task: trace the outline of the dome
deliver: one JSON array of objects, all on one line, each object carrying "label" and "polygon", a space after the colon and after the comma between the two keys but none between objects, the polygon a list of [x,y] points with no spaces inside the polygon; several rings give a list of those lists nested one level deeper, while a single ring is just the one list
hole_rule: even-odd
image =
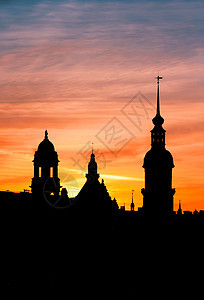
[{"label": "dome", "polygon": [[44,160],[54,159],[56,155],[55,148],[54,150],[54,145],[52,143],[48,138],[48,133],[46,129],[45,133],[45,137],[43,141],[39,144],[37,153],[36,154],[40,159]]},{"label": "dome", "polygon": [[38,149],[39,152],[44,152],[46,153],[55,151],[54,146],[52,143],[53,142],[50,142],[48,138],[48,133],[46,129],[45,133],[45,137],[43,141],[39,144]]},{"label": "dome", "polygon": [[143,167],[145,168],[148,167],[152,167],[153,165],[158,166],[168,166],[171,168],[175,167],[174,166],[172,154],[167,150],[164,148],[160,148],[162,149],[152,149],[147,152],[144,158],[144,163]]}]

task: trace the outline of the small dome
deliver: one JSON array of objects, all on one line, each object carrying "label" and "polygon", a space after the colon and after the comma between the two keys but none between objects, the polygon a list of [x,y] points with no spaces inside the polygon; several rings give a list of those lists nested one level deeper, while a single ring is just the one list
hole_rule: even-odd
[{"label": "small dome", "polygon": [[48,138],[48,134],[46,129],[45,134],[45,136],[44,140],[40,143],[38,147],[38,151],[36,151],[36,157],[38,157],[38,159],[45,160],[53,160],[57,159],[57,154],[54,148],[54,146],[50,140]]},{"label": "small dome", "polygon": [[46,129],[45,133],[45,137],[44,140],[40,143],[38,147],[38,151],[41,153],[47,153],[55,151],[54,146],[52,143],[53,142],[50,142],[48,138],[48,133]]},{"label": "small dome", "polygon": [[152,149],[147,152],[144,158],[144,164],[143,166],[144,168],[149,167],[153,165],[158,166],[158,165],[165,166],[167,165],[168,166],[172,168],[174,167],[173,158],[170,152],[164,148],[160,148],[162,149]]},{"label": "small dome", "polygon": [[49,140],[44,139],[39,145],[38,147],[38,151],[41,152],[51,152],[55,151],[54,146]]}]

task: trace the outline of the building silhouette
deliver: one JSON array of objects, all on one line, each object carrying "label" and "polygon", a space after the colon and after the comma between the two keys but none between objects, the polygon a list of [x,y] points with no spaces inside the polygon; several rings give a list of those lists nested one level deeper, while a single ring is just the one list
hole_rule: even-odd
[{"label": "building silhouette", "polygon": [[165,147],[165,131],[162,125],[165,122],[160,113],[160,106],[159,83],[162,77],[158,76],[157,79],[157,107],[156,114],[152,121],[155,127],[151,131],[151,148],[146,154],[144,158],[144,162],[143,167],[145,170],[145,188],[141,191],[143,195],[143,207],[145,215],[162,215],[160,216],[171,215],[173,212],[173,196],[175,192],[175,189],[172,189],[172,170],[174,167],[173,158],[171,154]]},{"label": "building silhouette", "polygon": [[73,209],[78,209],[78,211],[82,212],[91,213],[92,215],[101,214],[107,214],[107,213],[111,214],[111,198],[108,192],[103,179],[102,178],[102,182],[98,181],[100,176],[97,171],[97,163],[95,158],[95,154],[92,148],[92,152],[90,156],[90,160],[88,164],[88,172],[86,175],[86,181],[84,185],[77,196],[76,197],[74,206],[73,204]]},{"label": "building silhouette", "polygon": [[35,151],[33,163],[34,163],[34,177],[32,178],[31,189],[33,197],[35,204],[40,205],[44,205],[44,200],[52,201],[51,198],[55,199],[59,199],[60,188],[61,188],[60,184],[60,180],[58,177],[58,165],[59,161],[57,152],[56,152],[53,144],[48,138],[48,133],[46,129],[44,140],[39,144],[37,152]]}]

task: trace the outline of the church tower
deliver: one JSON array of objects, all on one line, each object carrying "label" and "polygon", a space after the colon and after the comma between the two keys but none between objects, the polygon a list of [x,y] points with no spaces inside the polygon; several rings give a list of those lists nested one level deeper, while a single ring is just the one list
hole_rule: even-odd
[{"label": "church tower", "polygon": [[174,168],[173,158],[171,154],[165,147],[165,134],[166,132],[162,126],[164,121],[160,113],[160,106],[159,85],[161,76],[156,77],[157,81],[157,105],[156,114],[152,121],[155,127],[151,131],[151,148],[146,154],[144,160],[143,168],[145,169],[145,188],[141,191],[143,195],[143,207],[145,215],[158,215],[162,216],[171,215],[173,211],[173,196],[175,192],[175,189],[172,189],[172,168]]},{"label": "church tower", "polygon": [[88,184],[93,183],[91,184],[98,183],[99,183],[98,178],[99,180],[99,174],[97,172],[97,164],[95,160],[95,154],[93,152],[93,148],[92,150],[92,154],[91,152],[90,160],[88,166],[88,174],[86,174],[87,182]]},{"label": "church tower", "polygon": [[35,153],[33,162],[34,164],[34,177],[32,178],[32,182],[31,187],[34,200],[45,200],[49,201],[50,196],[59,197],[60,187],[60,180],[58,177],[58,165],[59,161],[57,152],[56,152],[52,143],[48,138],[48,133],[46,129],[44,140],[39,144],[38,149]]}]

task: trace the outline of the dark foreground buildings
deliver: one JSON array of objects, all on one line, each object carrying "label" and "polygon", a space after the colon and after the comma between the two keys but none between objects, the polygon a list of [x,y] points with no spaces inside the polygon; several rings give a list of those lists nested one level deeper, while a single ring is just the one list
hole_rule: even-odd
[{"label": "dark foreground buildings", "polygon": [[[2,256],[6,263],[6,268],[2,275],[6,278],[7,287],[11,289],[18,287],[32,291],[36,289],[66,288],[66,292],[77,296],[80,291],[84,297],[90,295],[90,291],[97,291],[96,298],[101,296],[102,291],[106,291],[106,298],[109,293],[114,296],[132,288],[136,291],[146,289],[146,275],[149,271],[151,275],[150,285],[154,276],[152,270],[158,269],[158,254],[161,248],[168,244],[167,254],[170,248],[172,254],[177,249],[180,242],[184,243],[194,241],[195,245],[195,232],[199,232],[198,239],[202,236],[203,229],[202,218],[193,218],[195,216],[203,216],[202,212],[194,214],[182,214],[181,204],[177,215],[173,210],[173,196],[175,191],[172,187],[172,170],[174,166],[172,155],[165,149],[165,131],[162,126],[164,121],[160,113],[159,88],[159,77],[157,77],[157,113],[153,120],[154,127],[151,132],[151,148],[145,156],[143,165],[145,172],[145,187],[142,191],[143,197],[143,206],[136,212],[132,197],[131,211],[120,209],[115,198],[112,201],[103,180],[99,180],[98,168],[95,155],[92,149],[85,183],[76,198],[70,198],[67,190],[62,187],[58,175],[58,155],[52,143],[49,139],[47,131],[34,156],[34,175],[31,182],[32,193],[26,191],[20,193],[0,192],[1,209],[0,214],[4,236],[2,237],[1,242],[5,251]],[[129,251],[126,257],[124,251],[119,257],[121,245],[114,248],[114,242],[118,239]],[[165,266],[172,267],[169,274],[175,271],[174,258],[170,262],[169,255]],[[184,217],[190,215],[192,218],[164,218],[168,216],[180,216]],[[136,279],[132,277],[132,270],[137,270]],[[187,226],[186,219],[194,221]],[[165,231],[165,236],[161,231],[161,226]],[[184,225],[178,225],[181,219]],[[149,218],[139,218],[147,215]],[[162,267],[165,265],[162,258]],[[154,251],[155,245],[158,251]],[[179,268],[182,264],[180,259]]]},{"label": "dark foreground buildings", "polygon": [[[166,148],[165,130],[162,126],[164,122],[160,112],[160,102],[159,85],[161,77],[157,76],[157,103],[156,114],[152,121],[155,127],[151,130],[151,149],[145,154],[143,166],[145,173],[145,186],[141,191],[143,195],[143,206],[136,211],[132,198],[131,210],[126,212],[125,207],[120,209],[115,198],[112,200],[103,181],[99,181],[100,176],[97,171],[97,164],[93,150],[90,156],[90,160],[88,164],[88,172],[86,175],[86,181],[78,195],[74,198],[70,198],[66,189],[60,185],[60,179],[58,176],[58,168],[59,160],[53,144],[49,139],[47,129],[45,135],[43,140],[39,145],[37,150],[34,155],[34,175],[31,182],[31,193],[25,191],[20,193],[4,192],[0,192],[1,203],[11,212],[13,211],[17,212],[17,208],[26,215],[28,210],[30,214],[37,212],[47,212],[57,215],[71,216],[79,214],[85,216],[89,215],[94,216],[98,215],[117,216],[183,216],[181,204],[177,213],[174,210],[174,199],[175,190],[172,186],[172,170],[174,166],[173,158],[170,152]],[[193,215],[202,215],[197,212]],[[189,211],[188,215],[192,215]]]},{"label": "dark foreground buildings", "polygon": [[[145,186],[141,191],[143,195],[143,206],[136,211],[132,198],[131,211],[126,211],[125,207],[119,208],[115,198],[112,200],[105,185],[103,179],[100,183],[95,155],[92,149],[88,166],[88,172],[86,175],[86,181],[79,193],[75,198],[70,198],[66,189],[60,185],[60,179],[58,175],[58,168],[59,160],[53,144],[49,139],[47,129],[43,140],[34,155],[34,175],[31,182],[31,193],[25,191],[20,193],[4,192],[0,192],[0,197],[2,205],[10,212],[16,213],[18,209],[25,215],[29,212],[31,214],[40,213],[47,213],[55,215],[71,216],[79,214],[81,216],[95,216],[99,215],[110,216],[148,216],[152,217],[157,216],[183,216],[180,202],[178,213],[174,212],[174,198],[175,190],[172,186],[172,170],[174,166],[173,158],[170,152],[165,147],[166,143],[165,130],[162,126],[164,122],[160,112],[160,102],[159,85],[161,77],[157,76],[157,101],[156,114],[152,121],[155,127],[151,130],[151,149],[145,154],[143,166],[145,173]],[[203,213],[195,211],[194,215],[197,216]],[[189,212],[184,215],[192,215]]]}]

